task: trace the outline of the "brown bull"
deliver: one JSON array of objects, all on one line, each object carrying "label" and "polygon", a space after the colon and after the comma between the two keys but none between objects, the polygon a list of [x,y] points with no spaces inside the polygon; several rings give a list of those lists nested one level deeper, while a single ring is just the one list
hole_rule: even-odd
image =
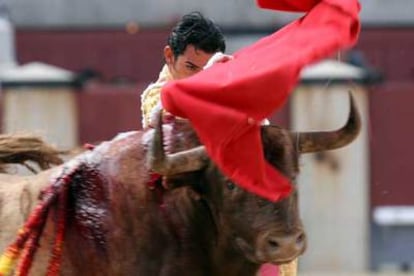
[{"label": "brown bull", "polygon": [[[281,201],[273,203],[242,190],[223,175],[205,154],[203,147],[198,147],[168,155],[163,151],[161,127],[153,133],[132,132],[100,145],[92,151],[83,154],[62,166],[33,177],[17,178],[0,178],[0,250],[4,249],[23,220],[19,215],[27,216],[41,187],[46,187],[49,177],[62,179],[70,173],[70,180],[62,275],[255,275],[260,265],[268,262],[282,264],[291,261],[304,252],[306,245],[306,237],[298,213],[297,191]],[[316,133],[292,133],[275,126],[263,126],[262,137],[265,158],[293,182],[298,172],[298,154],[342,147],[349,143],[356,137],[360,127],[358,112],[353,103],[347,124],[339,131]],[[54,235],[51,229],[46,228],[32,275],[43,275],[46,268],[45,259],[50,253],[50,238]],[[194,134],[180,131],[172,144],[172,148],[194,138]],[[167,176],[166,180],[152,178],[148,171],[152,169]],[[150,137],[153,142],[147,149],[144,136]]]}]

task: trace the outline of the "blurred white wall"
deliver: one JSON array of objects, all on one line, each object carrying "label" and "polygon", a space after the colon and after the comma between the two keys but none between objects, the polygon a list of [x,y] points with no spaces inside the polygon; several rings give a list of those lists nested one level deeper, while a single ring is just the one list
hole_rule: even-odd
[{"label": "blurred white wall", "polygon": [[14,36],[14,30],[13,26],[9,20],[8,15],[8,11],[6,5],[0,0],[0,71],[3,67],[14,66],[16,63],[15,57]]},{"label": "blurred white wall", "polygon": [[[301,271],[315,271],[332,272],[328,275],[338,275],[337,271],[353,273],[367,270],[369,266],[369,210],[369,152],[367,130],[368,103],[367,92],[363,87],[355,86],[352,91],[362,118],[362,127],[361,132],[356,140],[346,147],[336,150],[313,154],[305,154],[301,156],[300,163],[301,172],[297,180],[300,198],[300,209],[308,239],[308,247],[306,253],[298,259]],[[346,120],[349,110],[349,101],[346,91],[351,88],[345,84],[328,86],[321,84],[319,85],[301,85],[292,95],[291,106],[292,128],[299,131],[332,130],[339,128]]]}]

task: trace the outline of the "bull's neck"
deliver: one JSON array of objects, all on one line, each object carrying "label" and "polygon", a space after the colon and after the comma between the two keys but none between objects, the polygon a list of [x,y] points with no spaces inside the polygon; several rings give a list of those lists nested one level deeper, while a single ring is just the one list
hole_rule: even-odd
[{"label": "bull's neck", "polygon": [[163,205],[159,210],[159,217],[166,236],[169,241],[168,247],[169,255],[162,261],[167,264],[174,264],[174,270],[182,272],[180,275],[187,275],[188,271],[192,271],[191,275],[212,275],[213,259],[213,249],[216,238],[216,228],[212,219],[209,218],[208,210],[199,202],[190,197],[191,190],[185,188],[181,188],[165,195]]},{"label": "bull's neck", "polygon": [[214,252],[213,256],[215,257],[214,264],[215,262],[215,269],[216,269],[212,275],[256,275],[256,274],[260,267],[260,265],[250,262],[245,256],[235,243],[235,238],[233,234],[234,229],[229,229],[222,224],[218,223],[219,227],[218,240],[214,247]]},{"label": "bull's neck", "polygon": [[[249,262],[239,250],[234,246],[232,236],[221,225],[219,216],[216,211],[212,209],[208,202],[201,200],[195,200],[181,194],[173,200],[166,200],[165,211],[168,215],[167,222],[173,227],[169,227],[170,235],[176,238],[175,250],[179,253],[175,255],[178,259],[178,263],[184,262],[188,267],[188,263],[194,265],[193,275],[224,275],[228,276],[237,275],[255,275],[260,266]],[[200,273],[195,273],[199,269]]]}]

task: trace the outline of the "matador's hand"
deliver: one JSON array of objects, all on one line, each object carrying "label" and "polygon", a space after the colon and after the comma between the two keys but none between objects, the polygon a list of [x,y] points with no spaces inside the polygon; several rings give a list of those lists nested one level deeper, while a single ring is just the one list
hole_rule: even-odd
[{"label": "matador's hand", "polygon": [[221,52],[217,52],[212,56],[203,68],[204,69],[206,69],[210,67],[214,64],[220,62],[226,62],[233,59],[234,58],[232,55],[228,55]]}]

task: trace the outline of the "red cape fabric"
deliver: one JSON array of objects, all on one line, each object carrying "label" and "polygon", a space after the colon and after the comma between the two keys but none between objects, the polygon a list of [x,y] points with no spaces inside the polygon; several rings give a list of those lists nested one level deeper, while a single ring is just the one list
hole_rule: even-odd
[{"label": "red cape fabric", "polygon": [[259,5],[266,8],[289,10],[309,10],[306,15],[273,34],[235,53],[234,59],[224,63],[219,63],[187,79],[170,82],[162,88],[161,97],[162,103],[165,109],[175,115],[189,119],[211,158],[225,174],[236,183],[247,190],[272,201],[276,201],[288,195],[293,190],[289,182],[282,174],[267,163],[264,158],[260,135],[260,122],[271,114],[282,105],[297,83],[301,69],[306,65],[331,55],[340,48],[351,46],[356,42],[360,28],[358,14],[360,7],[357,0],[324,0],[320,1],[302,0],[258,0]]},{"label": "red cape fabric", "polygon": [[277,10],[284,11],[299,12],[303,12],[308,11],[318,3],[322,0],[305,0],[301,1],[289,0],[284,1],[272,0],[257,0],[257,3],[259,7],[264,8]]}]

